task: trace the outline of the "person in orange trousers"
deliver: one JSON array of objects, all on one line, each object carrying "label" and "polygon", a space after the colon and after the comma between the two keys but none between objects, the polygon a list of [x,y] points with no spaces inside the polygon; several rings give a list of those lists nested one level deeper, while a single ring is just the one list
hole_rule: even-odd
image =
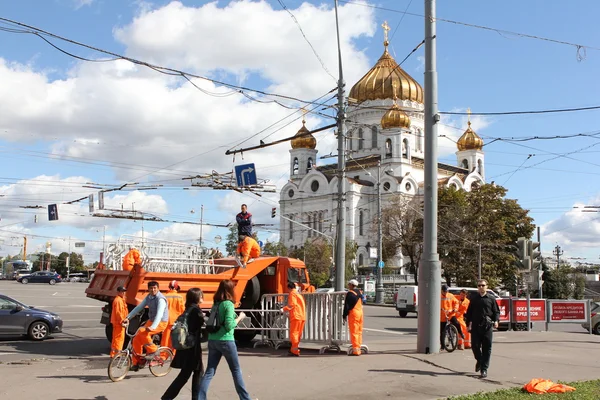
[{"label": "person in orange trousers", "polygon": [[183,297],[177,292],[181,289],[177,281],[174,280],[169,283],[169,291],[165,295],[167,302],[169,317],[166,329],[163,332],[161,342],[161,346],[171,348],[174,354],[176,353],[171,344],[171,330],[177,318],[185,311],[185,307]]},{"label": "person in orange trousers", "polygon": [[350,333],[352,348],[349,355],[354,356],[360,356],[362,343],[363,320],[362,293],[358,287],[358,280],[353,279],[348,282],[348,291],[345,298],[344,305],[343,318],[344,324],[347,321]]},{"label": "person in orange trousers", "polygon": [[447,320],[456,327],[459,335],[459,339],[464,336],[462,329],[457,319],[457,315],[459,303],[455,296],[452,293],[448,292],[448,286],[444,284],[441,288],[441,299],[440,322],[440,348],[444,348],[445,327]]},{"label": "person in orange trousers", "polygon": [[141,258],[139,250],[137,250],[134,246],[130,246],[130,249],[128,253],[124,256],[123,261],[123,270],[126,271],[131,271],[133,268],[135,264],[141,264]]},{"label": "person in orange trousers", "polygon": [[295,356],[300,356],[300,352],[299,345],[304,327],[306,319],[305,301],[302,295],[298,291],[295,283],[291,282],[287,286],[289,290],[288,305],[281,309],[282,312],[289,312],[290,334],[291,349],[289,354]]},{"label": "person in orange trousers", "polygon": [[124,295],[126,291],[126,287],[120,286],[117,289],[117,295],[112,303],[111,322],[113,328],[112,337],[110,356],[112,358],[119,352],[122,350],[124,342],[126,328],[122,324],[123,320],[127,317],[128,311],[127,305],[124,299]]},{"label": "person in orange trousers", "polygon": [[468,292],[466,289],[461,289],[458,299],[459,304],[458,309],[456,316],[461,328],[464,338],[459,336],[458,345],[458,350],[471,349],[471,336],[468,330],[464,316],[471,301],[467,298]]},{"label": "person in orange trousers", "polygon": [[163,332],[167,325],[169,318],[169,314],[167,306],[167,300],[163,294],[159,291],[159,285],[157,281],[150,281],[148,284],[148,290],[149,294],[132,310],[123,321],[124,325],[128,325],[131,318],[143,311],[146,306],[148,307],[148,313],[149,319],[144,326],[139,329],[133,339],[132,348],[136,355],[133,359],[132,371],[138,371],[142,358],[144,354],[148,355],[157,351],[157,346],[153,343],[152,338],[155,335]]},{"label": "person in orange trousers", "polygon": [[239,254],[241,258],[241,262],[244,268],[250,258],[258,258],[260,255],[260,247],[255,239],[249,236],[243,235],[239,235],[239,243],[237,249],[237,254]]}]

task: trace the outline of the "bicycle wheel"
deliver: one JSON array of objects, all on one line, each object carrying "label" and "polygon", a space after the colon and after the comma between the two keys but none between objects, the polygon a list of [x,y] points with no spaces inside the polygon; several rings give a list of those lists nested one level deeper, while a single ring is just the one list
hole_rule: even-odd
[{"label": "bicycle wheel", "polygon": [[171,363],[173,358],[173,354],[170,348],[166,347],[160,347],[153,358],[149,362],[149,369],[152,374],[157,377],[161,377],[166,375],[170,372],[171,368]]},{"label": "bicycle wheel", "polygon": [[447,324],[444,331],[445,332],[444,337],[444,341],[443,346],[447,352],[453,352],[457,348],[458,342],[458,333],[457,328],[453,325]]},{"label": "bicycle wheel", "polygon": [[125,378],[129,371],[131,367],[132,361],[127,352],[122,351],[116,355],[111,360],[108,366],[108,375],[112,382],[117,382]]}]

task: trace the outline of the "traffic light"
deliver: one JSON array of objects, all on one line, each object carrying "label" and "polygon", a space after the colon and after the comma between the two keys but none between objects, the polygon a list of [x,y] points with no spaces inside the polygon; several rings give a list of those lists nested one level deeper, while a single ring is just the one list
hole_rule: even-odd
[{"label": "traffic light", "polygon": [[528,240],[524,237],[520,237],[517,241],[517,265],[520,270],[529,270],[530,268],[529,266],[530,260],[527,253],[528,249]]},{"label": "traffic light", "polygon": [[541,252],[539,251],[540,245],[540,243],[529,240],[527,241],[528,249],[527,253],[531,261],[531,269],[538,269],[541,264]]},{"label": "traffic light", "polygon": [[274,218],[275,218],[276,214],[276,209],[277,211],[276,207],[274,207],[272,208],[271,217]]}]

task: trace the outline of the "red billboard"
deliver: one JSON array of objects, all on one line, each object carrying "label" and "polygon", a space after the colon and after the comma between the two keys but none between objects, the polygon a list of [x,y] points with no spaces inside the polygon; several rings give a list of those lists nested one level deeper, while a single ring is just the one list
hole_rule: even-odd
[{"label": "red billboard", "polygon": [[550,315],[550,322],[558,322],[562,321],[567,322],[588,322],[587,309],[587,300],[567,300],[563,301],[549,301]]},{"label": "red billboard", "polygon": [[504,298],[500,299],[496,299],[496,301],[499,307],[500,311],[500,317],[499,321],[502,322],[510,322],[510,306],[509,299],[507,298]]},{"label": "red billboard", "polygon": [[[546,301],[542,299],[530,299],[530,322],[542,322],[546,321]],[[527,301],[524,299],[513,300],[513,309],[514,313],[513,322],[527,322]]]}]

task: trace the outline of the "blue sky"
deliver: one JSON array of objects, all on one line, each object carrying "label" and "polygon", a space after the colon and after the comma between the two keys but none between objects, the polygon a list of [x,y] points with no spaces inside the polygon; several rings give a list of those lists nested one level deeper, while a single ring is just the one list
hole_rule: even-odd
[{"label": "blue sky", "polygon": [[[131,208],[175,221],[198,221],[200,204],[204,205],[204,222],[219,224],[231,223],[242,202],[248,203],[257,223],[271,224],[270,209],[277,204],[278,195],[257,196],[210,190],[183,190],[181,178],[192,174],[230,171],[237,163],[256,162],[260,176],[281,188],[288,178],[288,144],[231,159],[224,151],[293,112],[272,104],[258,104],[234,93],[225,97],[205,95],[180,78],[169,77],[126,62],[90,63],[65,56],[35,36],[0,32],[0,139],[2,176],[0,180],[1,254],[16,254],[23,232],[31,236],[29,251],[39,251],[48,240],[56,251],[66,250],[69,241],[86,241],[86,261],[96,260],[105,225],[107,240],[141,231],[141,223],[87,216],[87,203],[69,207],[60,205],[60,222],[47,222],[45,211],[20,207],[67,202],[98,191],[81,187],[87,182],[116,185],[134,181],[143,184],[164,183],[160,190],[107,193],[107,206]],[[0,2],[0,15],[110,51],[232,83],[309,100],[322,96],[336,85],[322,67],[291,18],[276,1],[241,2],[86,0]],[[574,205],[599,205],[600,136],[514,142],[497,139],[564,136],[597,133],[597,111],[517,116],[472,116],[473,127],[486,143],[486,179],[508,187],[508,196],[519,200],[542,228],[543,255],[548,256],[557,244],[563,248],[565,257],[586,257],[591,263],[600,257],[600,213],[581,213]],[[585,59],[577,61],[577,47],[438,21],[439,110],[485,112],[555,109],[598,105],[600,51],[588,48]],[[497,3],[474,1],[439,2],[437,17],[600,48],[600,33],[596,27],[600,3],[575,1],[567,7],[549,6],[547,1],[508,1]],[[366,72],[382,53],[382,23],[386,19],[391,28],[391,52],[399,62],[423,39],[423,18],[400,12],[423,14],[423,1],[393,0],[355,4],[341,3],[344,64],[348,88]],[[337,75],[332,2],[286,0],[284,4],[294,14],[328,70]],[[199,226],[144,222],[144,232],[152,237],[192,241],[198,236]],[[300,128],[299,120],[279,130],[269,129],[244,143],[248,146],[292,135]],[[444,115],[442,133],[455,139],[466,129],[466,117]],[[423,47],[402,65],[416,79],[423,83]],[[455,164],[454,144],[450,138],[440,138],[440,161]],[[335,141],[331,132],[316,135],[321,156],[335,150]],[[76,55],[97,59],[106,56],[54,40],[55,44]],[[208,246],[216,235],[226,236],[226,229],[205,226],[203,235]],[[205,90],[226,95],[231,90],[205,81],[194,81]],[[310,115],[307,126],[316,127],[331,123],[331,119]],[[262,240],[277,238],[277,229],[259,231]],[[285,121],[300,118],[299,111]]]}]

